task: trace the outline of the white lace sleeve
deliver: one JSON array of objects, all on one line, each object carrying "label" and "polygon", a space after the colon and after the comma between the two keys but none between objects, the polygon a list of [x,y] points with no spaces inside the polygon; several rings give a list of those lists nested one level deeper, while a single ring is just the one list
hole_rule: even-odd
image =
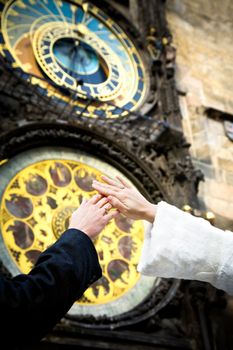
[{"label": "white lace sleeve", "polygon": [[158,204],[156,217],[151,230],[146,233],[138,269],[142,274],[167,278],[174,278],[196,280],[208,282],[214,286],[227,292],[233,295],[233,232],[221,230],[213,226],[206,220],[196,217],[162,201]]}]

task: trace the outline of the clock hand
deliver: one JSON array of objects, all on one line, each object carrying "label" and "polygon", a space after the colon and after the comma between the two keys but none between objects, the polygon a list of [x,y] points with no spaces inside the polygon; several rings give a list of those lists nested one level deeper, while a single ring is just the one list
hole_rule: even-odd
[{"label": "clock hand", "polygon": [[[78,57],[78,61],[77,58],[76,59],[78,51],[77,50],[78,46],[76,46],[71,56],[70,63],[68,71],[71,76],[77,79],[77,83],[81,85],[83,84],[83,83],[82,79],[77,78],[77,74],[79,78],[78,69],[80,61]],[[77,65],[74,64],[77,62]],[[75,75],[76,73],[76,77]]]},{"label": "clock hand", "polygon": [[86,79],[87,85],[89,83],[88,78],[88,76],[84,62],[84,56],[81,56],[80,58],[80,62],[82,66],[84,73],[86,77]]}]

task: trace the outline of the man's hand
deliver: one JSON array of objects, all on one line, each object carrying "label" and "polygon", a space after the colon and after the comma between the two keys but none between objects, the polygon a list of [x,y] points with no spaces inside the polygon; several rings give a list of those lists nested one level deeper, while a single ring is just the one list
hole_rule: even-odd
[{"label": "man's hand", "polygon": [[109,212],[107,211],[113,207],[105,196],[104,198],[98,194],[94,196],[89,200],[84,200],[76,211],[74,211],[70,219],[69,228],[74,228],[80,230],[86,234],[92,239],[94,238],[101,232],[108,222],[118,214],[117,210]]},{"label": "man's hand", "polygon": [[100,177],[105,181],[105,184],[94,180],[92,185],[94,189],[98,191],[101,195],[106,196],[109,202],[115,208],[120,212],[126,216],[132,219],[139,219],[146,220],[153,223],[156,213],[156,206],[148,201],[146,199],[139,191],[132,187],[125,181],[121,177],[117,176],[117,180],[113,180],[105,176]]}]

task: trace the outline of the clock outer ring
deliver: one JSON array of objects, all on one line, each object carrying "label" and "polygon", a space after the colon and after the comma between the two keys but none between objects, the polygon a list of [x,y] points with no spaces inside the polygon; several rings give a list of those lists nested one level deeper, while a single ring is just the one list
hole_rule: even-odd
[{"label": "clock outer ring", "polygon": [[[114,176],[118,175],[122,176],[122,174],[110,165],[108,165],[104,162],[85,153],[62,147],[55,147],[51,148],[47,147],[37,148],[23,152],[15,156],[2,166],[1,173],[2,180],[0,186],[0,203],[4,194],[4,190],[12,179],[22,170],[32,164],[45,160],[53,159],[58,161],[64,159],[83,162],[91,167],[94,163],[96,168],[102,171],[106,168],[105,173],[109,175],[110,171]],[[131,288],[120,297],[108,303],[91,305],[91,306],[75,303],[69,311],[69,315],[84,316],[91,315],[95,317],[98,317],[106,315],[112,317],[128,311],[134,308],[145,299],[149,291],[160,283],[160,279],[158,278],[141,275],[139,279],[132,288]],[[5,266],[9,267],[9,271],[13,276],[17,275],[21,272],[15,263],[13,264],[8,252],[4,247],[4,243],[2,235],[0,235],[0,245],[2,253],[2,261]],[[144,227],[146,231],[148,227],[147,222],[144,222]],[[126,182],[129,179],[125,178]]]},{"label": "clock outer ring", "polygon": [[[10,158],[19,153],[36,147],[66,145],[66,147],[78,148],[80,150],[94,155],[108,162],[114,166],[123,173],[130,179],[148,200],[156,202],[160,200],[169,200],[158,180],[150,171],[147,166],[124,147],[117,145],[112,138],[105,134],[103,134],[85,127],[79,127],[47,123],[42,124],[30,123],[28,125],[12,130],[4,134],[0,143],[0,153],[1,159],[5,159]],[[149,297],[132,311],[111,317],[104,316],[94,318],[90,317],[66,314],[69,320],[70,318],[84,326],[96,327],[99,323],[105,323],[104,328],[112,327],[111,324],[123,320],[127,320],[128,324],[133,324],[137,322],[138,312],[145,315],[150,314],[152,305],[156,309],[156,304],[161,310],[174,296],[180,284],[175,281],[162,279],[159,286],[155,285],[151,295],[158,295],[158,301]]]}]

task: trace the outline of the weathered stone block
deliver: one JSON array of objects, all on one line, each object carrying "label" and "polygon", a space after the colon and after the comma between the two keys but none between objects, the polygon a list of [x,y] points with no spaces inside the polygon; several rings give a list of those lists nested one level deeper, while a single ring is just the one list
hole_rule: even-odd
[{"label": "weathered stone block", "polygon": [[225,172],[224,176],[226,183],[232,186],[233,186],[233,172]]},{"label": "weathered stone block", "polygon": [[219,168],[220,168],[227,171],[232,172],[233,172],[233,160],[231,159],[218,158],[218,164]]}]

